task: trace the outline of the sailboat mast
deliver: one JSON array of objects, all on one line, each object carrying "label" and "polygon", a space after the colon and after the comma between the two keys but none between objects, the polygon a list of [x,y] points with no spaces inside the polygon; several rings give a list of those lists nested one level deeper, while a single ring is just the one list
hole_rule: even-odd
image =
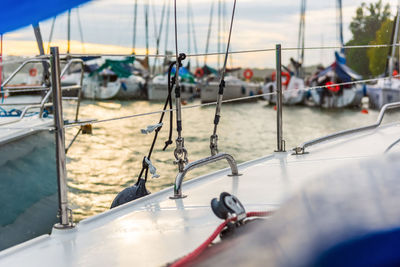
[{"label": "sailboat mast", "polygon": [[187,0],[187,37],[188,35],[187,40],[187,49],[189,55],[191,53],[190,49],[191,45],[191,39],[190,22],[190,2]]},{"label": "sailboat mast", "polygon": [[76,8],[76,11],[78,24],[80,35],[82,47],[82,51],[85,55],[85,44],[84,40],[82,27],[80,19],[79,10],[79,8]]},{"label": "sailboat mast", "polygon": [[133,25],[133,29],[132,46],[132,54],[135,54],[136,38],[136,34],[137,18],[137,0],[135,0],[134,9],[134,14]]},{"label": "sailboat mast", "polygon": [[218,71],[220,68],[220,61],[221,45],[221,0],[219,0],[218,3],[218,32],[217,30],[218,38]]},{"label": "sailboat mast", "polygon": [[214,6],[214,2],[211,3],[210,16],[208,30],[207,37],[205,53],[204,61],[204,65],[206,65],[207,61],[207,56],[209,48],[209,44],[211,32],[212,23],[213,13]]},{"label": "sailboat mast", "polygon": [[[191,4],[190,0],[187,0],[189,4],[190,18],[191,18],[190,22],[192,27],[192,34],[193,38],[194,50],[195,54],[198,54],[197,44],[195,28],[194,23],[193,16],[194,18],[193,11],[191,5]],[[196,68],[200,67],[199,66],[199,57],[195,57],[196,59]]]},{"label": "sailboat mast", "polygon": [[51,53],[50,52],[50,47],[53,35],[54,28],[56,19],[56,16],[55,16],[52,21],[51,29],[50,32],[48,41],[47,54]]},{"label": "sailboat mast", "polygon": [[71,13],[71,9],[69,9],[68,12],[68,16],[67,31],[67,54],[71,53],[70,52],[70,44],[71,36],[70,21]]},{"label": "sailboat mast", "polygon": [[394,61],[396,49],[396,44],[398,39],[399,21],[400,17],[399,16],[399,12],[400,6],[398,6],[397,11],[397,13],[394,22],[391,39],[392,48],[390,54],[388,58],[388,69],[386,75],[392,75],[394,67]]},{"label": "sailboat mast", "polygon": [[300,48],[298,51],[298,62],[302,64],[303,64],[304,58],[304,52],[305,32],[305,16],[306,4],[306,0],[301,0],[300,17],[299,29],[298,36],[298,48]]},{"label": "sailboat mast", "polygon": [[341,47],[341,52],[344,53],[344,47],[343,30],[343,24],[342,7],[342,0],[337,0],[337,22],[339,39]]},{"label": "sailboat mast", "polygon": [[[161,18],[161,19],[158,32],[156,30],[156,54],[157,56],[159,55],[159,51],[160,43],[162,32],[164,20],[165,14],[166,0],[164,0],[162,9]],[[158,58],[159,57],[155,57],[153,67],[153,73],[155,73],[157,62],[158,64]],[[155,17],[155,14],[154,15]]]},{"label": "sailboat mast", "polygon": [[[149,57],[148,59],[149,53],[149,31],[148,22],[149,0],[147,0],[146,4],[145,5],[145,35],[146,49],[145,56],[146,54],[145,61],[145,65],[149,72],[151,71],[149,67]],[[151,76],[151,73],[148,74]]]},{"label": "sailboat mast", "polygon": [[[34,31],[35,36],[37,43],[40,55],[44,55],[45,54],[44,49],[43,41],[41,33],[39,24],[38,23],[36,24],[32,24]],[[42,83],[48,84],[49,82],[50,75],[49,70],[49,66],[47,62],[43,61],[42,64],[43,68],[43,72]]]}]

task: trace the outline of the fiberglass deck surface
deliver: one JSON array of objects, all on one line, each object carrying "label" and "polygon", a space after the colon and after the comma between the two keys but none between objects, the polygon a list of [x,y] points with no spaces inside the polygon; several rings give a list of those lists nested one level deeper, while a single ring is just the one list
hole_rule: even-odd
[{"label": "fiberglass deck surface", "polygon": [[[375,129],[342,137],[307,148],[308,154],[294,156],[291,151],[284,153],[275,153],[269,156],[241,164],[238,169],[242,176],[228,177],[229,170],[223,170],[191,180],[183,185],[183,193],[188,197],[176,200],[169,199],[173,194],[173,189],[169,188],[82,221],[72,230],[54,230],[51,236],[43,236],[0,253],[0,266],[22,266],[28,264],[32,266],[105,266],[159,266],[171,262],[195,249],[209,236],[222,221],[213,214],[210,207],[210,201],[224,191],[236,195],[244,205],[247,211],[274,210],[291,197],[291,195],[313,177],[320,177],[327,172],[331,173],[340,168],[346,168],[366,158],[382,155],[386,148],[400,137],[400,124],[392,124]],[[396,146],[392,149],[399,151]]]}]

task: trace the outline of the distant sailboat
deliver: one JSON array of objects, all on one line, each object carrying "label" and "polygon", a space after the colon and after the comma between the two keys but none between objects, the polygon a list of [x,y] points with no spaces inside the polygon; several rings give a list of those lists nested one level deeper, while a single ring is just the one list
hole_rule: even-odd
[{"label": "distant sailboat", "polygon": [[[375,85],[366,85],[366,92],[369,97],[369,101],[371,108],[380,109],[383,105],[394,102],[400,101],[400,82],[399,77],[395,77],[387,79],[379,79]],[[399,23],[399,12],[400,8],[398,5],[397,13],[393,27],[391,39],[392,39],[392,46],[387,59],[385,72],[384,75],[385,77],[390,76],[395,76],[399,74],[399,66],[397,61],[397,66],[395,69],[395,62],[394,64],[396,45],[398,39]]]},{"label": "distant sailboat", "polygon": [[311,79],[310,86],[313,87],[321,86],[320,88],[309,90],[309,94],[316,105],[325,108],[340,108],[358,105],[360,102],[361,98],[357,97],[359,90],[356,85],[351,84],[347,85],[336,85],[342,83],[346,83],[362,79],[362,77],[349,67],[346,64],[346,59],[344,53],[343,25],[342,20],[342,4],[341,0],[337,0],[337,6],[338,28],[339,37],[342,48],[340,52],[335,52],[335,62],[328,67],[327,68],[318,70]]},{"label": "distant sailboat", "polygon": [[[304,60],[305,32],[305,22],[306,0],[301,0],[300,17],[299,29],[298,36],[298,61],[295,61],[292,57],[290,60],[294,70],[294,72],[287,68],[287,72],[282,72],[282,76],[286,79],[282,81],[283,99],[282,98],[283,104],[290,105],[302,104],[304,100],[305,96],[304,72],[303,68]],[[271,93],[276,92],[276,73],[274,72],[272,76],[272,81],[267,82],[262,86],[263,98],[273,104],[277,103],[276,102],[276,94],[268,94]]]}]

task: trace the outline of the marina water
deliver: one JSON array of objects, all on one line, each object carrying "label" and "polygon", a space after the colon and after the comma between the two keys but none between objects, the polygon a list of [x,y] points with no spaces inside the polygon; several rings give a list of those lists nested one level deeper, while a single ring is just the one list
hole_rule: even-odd
[{"label": "marina water", "polygon": [[[93,124],[93,134],[79,136],[67,154],[67,163],[69,194],[69,200],[74,213],[74,220],[77,221],[109,209],[113,199],[123,189],[134,184],[141,169],[143,157],[147,154],[155,133],[144,135],[140,130],[158,122],[160,114],[145,116]],[[255,102],[223,104],[219,132],[219,150],[231,153],[239,163],[273,153],[276,148],[276,110],[264,100]],[[375,122],[378,115],[378,111],[371,111],[367,114],[362,114],[359,109],[323,110],[315,107],[293,106],[285,106],[283,114],[283,131],[287,151],[305,141],[341,130],[365,125]],[[183,110],[183,134],[190,162],[210,155],[209,140],[212,131],[215,108],[214,105]],[[143,101],[86,101],[81,102],[80,119],[105,119],[161,110],[164,103]],[[169,124],[169,113],[167,113],[151,159],[156,168],[160,178],[148,180],[147,187],[153,193],[173,184],[177,173],[177,166],[173,164],[175,143],[171,145],[165,151],[161,151],[168,138]],[[221,162],[194,170],[187,175],[188,179],[213,171],[225,166],[227,162]],[[79,128],[71,128],[66,130],[67,138],[67,146]],[[67,118],[74,114],[74,106],[65,104],[64,109]],[[173,142],[176,137],[174,116]],[[199,104],[195,101],[187,105]]]}]

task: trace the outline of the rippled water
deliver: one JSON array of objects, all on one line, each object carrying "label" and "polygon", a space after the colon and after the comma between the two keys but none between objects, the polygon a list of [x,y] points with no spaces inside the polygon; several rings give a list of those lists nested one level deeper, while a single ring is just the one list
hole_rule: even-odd
[{"label": "rippled water", "polygon": [[[158,122],[160,114],[102,123],[93,125],[93,135],[80,135],[68,152],[67,159],[69,197],[76,221],[109,209],[111,203],[118,192],[135,182],[140,171],[142,159],[147,153],[153,138],[153,134],[146,135],[140,134],[140,129]],[[218,133],[220,150],[233,154],[238,162],[250,160],[273,152],[276,147],[276,111],[264,101],[246,103],[224,104]],[[378,113],[371,110],[369,114],[362,114],[358,109],[336,110],[323,110],[316,108],[296,106],[297,107],[284,107],[283,118],[283,131],[287,149],[294,147],[302,142],[340,130],[364,125],[375,121]],[[196,160],[209,155],[209,137],[212,131],[215,106],[210,106],[183,110],[183,134],[190,161]],[[135,101],[84,101],[81,105],[80,117],[102,119],[160,110],[164,106],[161,102]],[[167,116],[151,159],[161,176],[157,179],[149,179],[147,186],[151,192],[155,192],[173,184],[178,168],[173,163],[173,152],[175,144],[171,145],[166,151],[161,151],[168,136],[168,124],[169,120]],[[226,166],[222,163],[196,169],[186,177],[191,178]],[[78,129],[68,129],[67,134],[67,144],[72,137]],[[73,111],[71,106],[66,106],[65,111],[70,117]],[[174,130],[174,141],[177,134]]]}]

